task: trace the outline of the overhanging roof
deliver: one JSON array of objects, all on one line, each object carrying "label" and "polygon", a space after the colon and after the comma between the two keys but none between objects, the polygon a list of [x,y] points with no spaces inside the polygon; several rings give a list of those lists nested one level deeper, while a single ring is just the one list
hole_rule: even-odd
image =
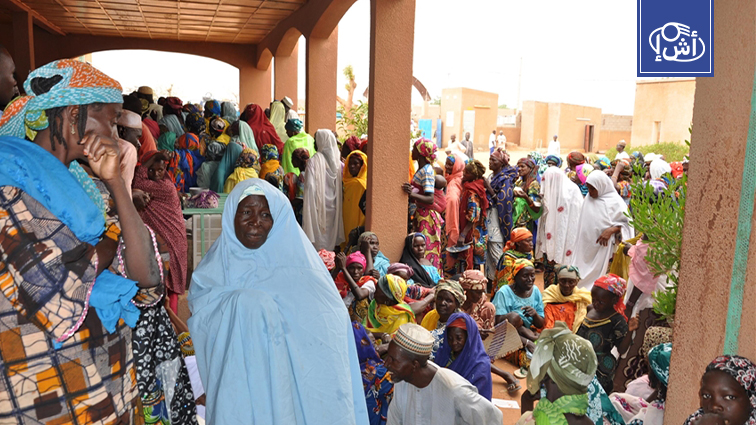
[{"label": "overhanging roof", "polygon": [[38,20],[45,20],[65,33],[86,35],[200,42],[212,42],[246,44],[257,44],[281,21],[303,6],[308,0],[26,0],[22,2],[17,0],[1,0],[0,4],[11,10],[26,6]]}]

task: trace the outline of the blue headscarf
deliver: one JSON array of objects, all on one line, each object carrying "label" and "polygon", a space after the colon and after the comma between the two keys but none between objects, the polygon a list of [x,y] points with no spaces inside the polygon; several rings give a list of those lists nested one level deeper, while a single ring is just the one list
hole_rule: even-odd
[{"label": "blue headscarf", "polygon": [[601,170],[605,170],[611,167],[611,162],[608,157],[604,156],[602,156],[597,159],[596,163],[600,169]]},{"label": "blue headscarf", "polygon": [[285,125],[285,130],[297,133],[301,132],[301,131],[303,127],[303,122],[299,119],[288,119]]},{"label": "blue headscarf", "polygon": [[[228,196],[222,218],[222,232],[193,274],[188,299],[192,315],[188,321],[194,344],[198,367],[206,390],[208,421],[212,423],[280,423],[303,424],[303,418],[311,418],[315,424],[368,424],[365,397],[351,322],[331,276],[310,241],[296,221],[290,202],[282,192],[264,180],[253,178],[240,182]],[[259,249],[247,249],[236,237],[234,219],[243,192],[253,184],[264,192],[273,220],[273,225],[264,244]],[[238,409],[249,404],[252,409]]]},{"label": "blue headscarf", "polygon": [[181,123],[177,115],[167,114],[169,115],[164,115],[163,119],[159,120],[159,125],[162,125],[166,127],[168,131],[174,133],[178,137],[182,136],[185,132],[184,128]]},{"label": "blue headscarf", "polygon": [[220,116],[222,112],[221,108],[221,104],[216,100],[210,100],[205,103],[205,110],[206,112],[210,112],[213,116]]},{"label": "blue headscarf", "polygon": [[[492,393],[491,364],[491,359],[486,353],[476,322],[467,314],[462,312],[452,313],[448,320],[441,344],[435,359],[435,363],[443,367],[447,367],[457,373],[478,388],[479,394],[491,401]],[[456,359],[451,360],[451,348],[448,335],[449,325],[458,319],[464,319],[467,331],[467,338],[463,349]]]},{"label": "blue headscarf", "polygon": [[545,161],[546,163],[551,162],[553,162],[557,164],[556,166],[561,169],[562,161],[561,157],[560,157],[556,155],[548,155],[547,157],[546,155]]}]

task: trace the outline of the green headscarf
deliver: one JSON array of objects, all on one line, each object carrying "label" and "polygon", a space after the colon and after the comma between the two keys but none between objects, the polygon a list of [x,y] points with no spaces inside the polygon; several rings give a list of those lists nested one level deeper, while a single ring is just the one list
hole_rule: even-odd
[{"label": "green headscarf", "polygon": [[672,350],[672,343],[663,343],[652,348],[648,353],[648,360],[650,368],[658,379],[666,385],[668,385],[669,378],[670,362]]},{"label": "green headscarf", "polygon": [[438,294],[441,290],[451,292],[458,302],[460,307],[465,303],[466,297],[463,289],[461,285],[456,281],[443,279],[438,284],[436,288],[436,294]]},{"label": "green headscarf", "polygon": [[173,152],[175,149],[175,144],[177,137],[175,133],[169,131],[160,135],[157,142],[157,146],[158,150],[167,150]]},{"label": "green headscarf", "polygon": [[588,387],[596,372],[597,366],[597,359],[591,343],[587,340],[573,333],[564,321],[556,321],[554,328],[544,330],[536,342],[536,347],[527,376],[527,386],[531,394],[535,394],[540,388],[540,384],[547,373],[565,395],[572,395],[587,394]]}]

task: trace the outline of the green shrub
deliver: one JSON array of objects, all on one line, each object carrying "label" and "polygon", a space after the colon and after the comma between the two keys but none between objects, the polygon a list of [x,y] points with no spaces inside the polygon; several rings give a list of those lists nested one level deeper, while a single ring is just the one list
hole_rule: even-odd
[{"label": "green shrub", "polygon": [[[686,143],[670,142],[649,145],[636,147],[629,146],[628,144],[624,150],[630,154],[635,151],[639,151],[645,155],[648,153],[652,152],[658,155],[663,155],[667,162],[673,162],[682,161],[684,156],[689,154],[689,147]],[[611,159],[613,159],[617,153],[616,148],[613,147],[607,151],[605,155]]]}]

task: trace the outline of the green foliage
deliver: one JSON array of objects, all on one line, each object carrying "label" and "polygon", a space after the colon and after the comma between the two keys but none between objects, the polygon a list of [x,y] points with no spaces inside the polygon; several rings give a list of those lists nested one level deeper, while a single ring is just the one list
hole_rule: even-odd
[{"label": "green foliage", "polygon": [[508,108],[506,104],[502,104],[498,106],[498,109],[506,109]]},{"label": "green foliage", "polygon": [[430,103],[430,105],[440,105],[441,103],[441,96],[437,96],[433,98],[433,99]]},{"label": "green foliage", "polygon": [[352,106],[350,113],[346,114],[343,106],[340,105],[337,110],[341,117],[337,121],[338,128],[345,133],[347,137],[354,135],[359,137],[368,132],[368,103],[360,101],[358,104]]},{"label": "green foliage", "polygon": [[657,276],[666,275],[672,285],[665,291],[658,291],[654,293],[654,311],[665,319],[669,319],[674,317],[680,266],[680,258],[682,239],[682,234],[687,188],[687,175],[683,175],[681,179],[674,179],[667,175],[671,182],[667,188],[655,196],[653,187],[641,178],[645,173],[641,165],[637,163],[631,187],[631,223],[637,233],[643,233],[647,238],[649,248],[646,258],[650,271]]},{"label": "green foliage", "polygon": [[[644,146],[634,147],[627,145],[625,149],[626,152],[631,153],[635,151],[639,151],[644,155],[651,152],[665,157],[667,162],[673,162],[682,161],[684,156],[689,154],[689,143],[686,139],[685,143],[667,142]],[[616,148],[613,147],[607,151],[605,155],[611,159],[613,159],[617,153]]]}]

